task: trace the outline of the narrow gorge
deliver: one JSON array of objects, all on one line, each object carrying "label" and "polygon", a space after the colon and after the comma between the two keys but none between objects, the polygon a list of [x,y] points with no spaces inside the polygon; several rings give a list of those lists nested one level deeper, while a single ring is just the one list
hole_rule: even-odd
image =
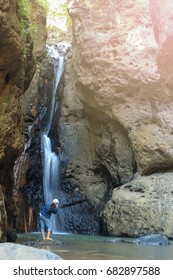
[{"label": "narrow gorge", "polygon": [[[0,241],[16,241],[16,233],[39,231],[39,212],[45,200],[43,159],[46,155],[43,146],[43,134],[51,138],[53,154],[59,158],[58,175],[52,185],[60,184],[60,188],[57,194],[62,208],[64,224],[63,230],[72,233],[136,237],[159,232],[173,239],[173,109],[172,49],[173,45],[173,1],[141,0],[68,0],[68,12],[72,22],[72,33],[70,38],[62,37],[57,41],[50,39],[46,29],[46,12],[36,0],[32,0],[27,18],[21,11],[20,0],[0,0],[0,118],[1,122],[0,135]],[[48,105],[54,85],[54,61],[49,51],[52,45],[56,48],[59,54],[56,67],[60,67],[61,56],[65,58],[64,69],[60,82],[56,88],[52,122],[47,133],[43,133],[48,121]],[[28,26],[35,26],[30,30],[21,30],[23,16]]]}]

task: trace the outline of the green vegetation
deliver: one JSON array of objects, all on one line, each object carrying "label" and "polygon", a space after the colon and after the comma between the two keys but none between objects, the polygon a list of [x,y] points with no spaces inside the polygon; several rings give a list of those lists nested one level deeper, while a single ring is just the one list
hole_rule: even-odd
[{"label": "green vegetation", "polygon": [[[36,0],[38,4],[39,4],[45,9],[47,16],[47,27],[50,32],[54,32],[55,28],[58,33],[58,35],[63,37],[65,33],[71,30],[72,22],[71,24],[71,19],[68,13],[67,3],[65,0],[63,1],[56,1],[56,5],[52,8],[50,4],[49,0]],[[17,0],[17,8],[19,20],[19,26],[24,39],[24,50],[23,52],[26,57],[31,55],[30,54],[30,38],[34,39],[37,35],[38,31],[38,29],[37,25],[33,23],[32,17],[33,9],[32,2],[36,1],[28,0]]]},{"label": "green vegetation", "polygon": [[42,8],[43,6],[46,11],[47,16],[48,16],[50,9],[50,4],[48,0],[35,0],[42,6]]},{"label": "green vegetation", "polygon": [[17,5],[19,17],[19,26],[24,39],[24,46],[23,53],[26,57],[30,55],[30,49],[28,43],[28,37],[30,34],[30,30],[29,15],[30,5],[29,1],[21,0],[17,0]]},{"label": "green vegetation", "polygon": [[68,13],[67,4],[67,2],[65,2],[62,4],[55,5],[57,6],[51,11],[50,15],[50,19],[52,19],[52,21],[56,22],[56,19],[58,19],[62,21],[63,22],[65,22],[67,29],[70,29],[72,24],[71,21],[71,19]]},{"label": "green vegetation", "polygon": [[30,45],[29,40],[31,36],[34,40],[35,35],[36,36],[38,29],[38,28],[35,24],[34,25],[30,19],[30,17],[32,9],[32,1],[28,0],[17,0],[17,9],[19,17],[19,27],[23,36],[24,40],[24,47],[23,52],[25,56],[30,56]]},{"label": "green vegetation", "polygon": [[37,2],[45,8],[47,14],[48,22],[48,28],[53,25],[59,27],[57,28],[61,29],[60,22],[65,26],[67,30],[71,29],[72,24],[71,19],[68,12],[67,2],[65,1],[62,3],[61,1],[57,1],[57,2],[54,8],[52,10],[51,7],[49,0],[37,0]]},{"label": "green vegetation", "polygon": [[19,24],[21,31],[24,35],[25,36],[27,36],[28,32],[29,25],[28,16],[28,8],[24,0],[17,0],[17,4],[19,15],[20,24]]},{"label": "green vegetation", "polygon": [[25,56],[30,56],[30,48],[26,46],[25,48],[24,46],[23,53]]}]

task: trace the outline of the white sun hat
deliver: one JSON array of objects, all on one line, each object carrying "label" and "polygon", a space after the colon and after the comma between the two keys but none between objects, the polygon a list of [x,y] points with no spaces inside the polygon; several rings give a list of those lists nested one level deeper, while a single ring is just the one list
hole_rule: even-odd
[{"label": "white sun hat", "polygon": [[57,199],[53,199],[52,203],[57,204],[59,204],[59,200]]}]

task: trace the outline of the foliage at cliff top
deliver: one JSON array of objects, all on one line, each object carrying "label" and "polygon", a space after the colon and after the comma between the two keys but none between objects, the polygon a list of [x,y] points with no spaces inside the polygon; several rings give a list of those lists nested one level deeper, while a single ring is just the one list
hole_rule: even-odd
[{"label": "foliage at cliff top", "polygon": [[29,48],[30,43],[28,41],[28,37],[34,35],[34,33],[32,29],[32,25],[30,23],[29,19],[29,15],[31,7],[31,4],[29,0],[17,0],[17,8],[19,19],[19,27],[23,35],[24,41],[24,47],[23,52],[25,56],[29,56],[30,54],[30,46]]},{"label": "foliage at cliff top", "polygon": [[52,26],[55,26],[64,31],[71,29],[71,24],[72,26],[70,15],[69,17],[68,9],[68,5],[66,0],[58,0],[60,1],[52,0],[37,0],[37,2],[45,8],[47,15],[47,24],[48,28]]}]

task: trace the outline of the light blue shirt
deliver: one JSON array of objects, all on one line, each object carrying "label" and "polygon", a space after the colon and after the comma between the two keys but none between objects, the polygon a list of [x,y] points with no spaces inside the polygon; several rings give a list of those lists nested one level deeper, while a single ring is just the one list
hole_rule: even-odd
[{"label": "light blue shirt", "polygon": [[47,203],[42,210],[41,213],[42,216],[48,219],[50,219],[52,213],[55,214],[57,214],[58,210],[58,208],[55,208],[51,207],[51,203]]}]

